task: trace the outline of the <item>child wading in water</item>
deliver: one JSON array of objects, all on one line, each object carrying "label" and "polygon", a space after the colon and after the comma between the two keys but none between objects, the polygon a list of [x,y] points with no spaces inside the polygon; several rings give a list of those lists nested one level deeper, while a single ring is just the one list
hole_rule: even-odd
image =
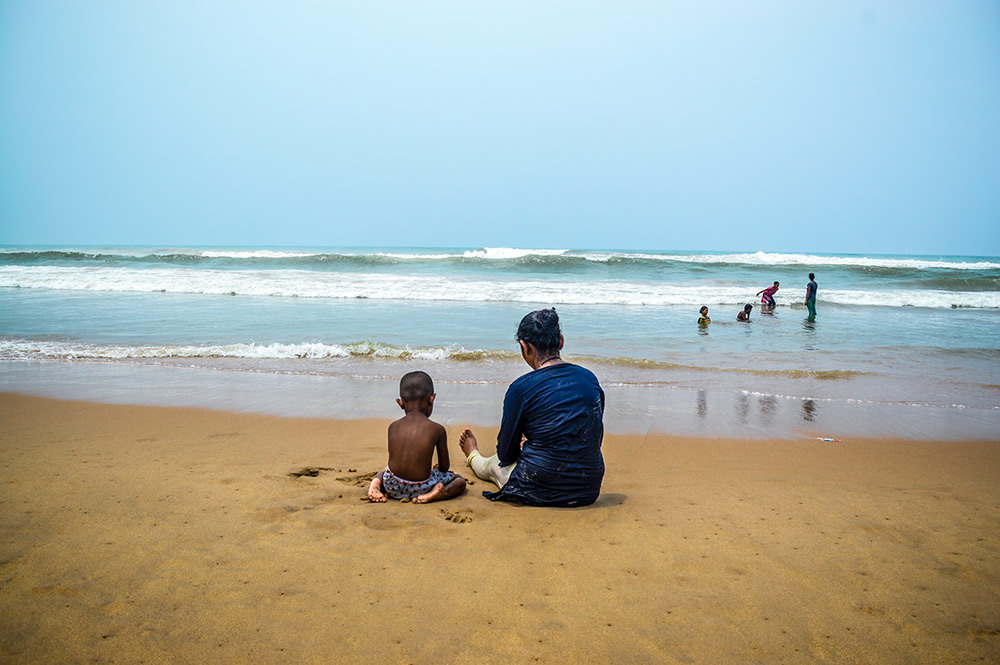
[{"label": "child wading in water", "polygon": [[761,290],[756,295],[761,297],[761,305],[767,307],[776,307],[776,302],[773,295],[779,290],[779,282],[775,281],[772,286]]},{"label": "child wading in water", "polygon": [[[404,416],[388,427],[388,465],[372,479],[368,492],[369,499],[374,502],[385,502],[387,497],[398,499],[412,499],[416,504],[452,498],[464,492],[466,485],[464,478],[449,470],[450,463],[447,445],[447,434],[444,427],[430,420],[435,395],[431,376],[421,371],[407,373],[400,381],[400,396],[396,401],[405,412]],[[437,468],[431,469],[435,448],[437,452],[438,462]]]}]

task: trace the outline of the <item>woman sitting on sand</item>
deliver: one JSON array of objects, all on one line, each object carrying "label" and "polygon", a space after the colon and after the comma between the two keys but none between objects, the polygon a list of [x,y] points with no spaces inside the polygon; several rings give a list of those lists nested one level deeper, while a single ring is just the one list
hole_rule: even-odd
[{"label": "woman sitting on sand", "polygon": [[517,333],[523,359],[534,370],[514,381],[506,393],[496,455],[486,458],[479,453],[476,437],[468,428],[461,435],[460,444],[469,465],[478,477],[495,483],[500,491],[483,493],[487,498],[541,506],[586,506],[598,499],[604,472],[604,463],[602,454],[604,394],[595,375],[585,368],[563,361],[559,355],[564,343],[555,308],[530,312],[521,321]]}]

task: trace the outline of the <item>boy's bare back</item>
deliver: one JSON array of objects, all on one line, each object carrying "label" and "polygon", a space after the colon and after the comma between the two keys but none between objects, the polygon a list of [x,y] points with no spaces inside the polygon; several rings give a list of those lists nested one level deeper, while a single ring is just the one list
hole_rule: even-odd
[{"label": "boy's bare back", "polygon": [[[416,371],[404,375],[400,382],[400,397],[395,401],[407,414],[388,427],[388,468],[376,474],[369,487],[368,496],[371,501],[381,503],[386,501],[385,488],[390,496],[400,499],[410,498],[419,503],[451,498],[464,492],[467,483],[463,478],[449,470],[450,462],[447,446],[447,434],[444,427],[430,420],[435,398],[432,379],[424,372]],[[435,472],[432,467],[435,450],[437,450],[438,468]],[[394,487],[383,486],[383,482],[391,483]]]},{"label": "boy's bare back", "polygon": [[388,466],[392,473],[401,478],[412,481],[421,481],[429,477],[432,469],[434,452],[438,452],[438,470],[448,471],[450,467],[447,445],[447,433],[443,426],[432,421],[420,411],[411,411],[388,427]]}]

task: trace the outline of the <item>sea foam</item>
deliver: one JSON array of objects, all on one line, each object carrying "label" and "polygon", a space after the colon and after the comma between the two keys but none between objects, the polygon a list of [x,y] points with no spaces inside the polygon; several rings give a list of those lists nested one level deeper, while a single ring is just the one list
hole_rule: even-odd
[{"label": "sea foam", "polygon": [[[276,270],[140,269],[108,267],[22,266],[0,266],[0,287],[126,293],[172,293],[346,299],[478,302],[505,302],[612,305],[731,305],[757,301],[746,287],[704,282],[669,283],[652,280],[595,280],[495,278],[490,280],[453,277],[409,275],[405,279],[388,272],[325,272],[302,270]],[[1000,308],[1000,291],[974,291],[825,289],[820,292],[820,301],[845,305],[898,306],[941,308]],[[800,291],[779,291],[779,303],[800,302]]]}]

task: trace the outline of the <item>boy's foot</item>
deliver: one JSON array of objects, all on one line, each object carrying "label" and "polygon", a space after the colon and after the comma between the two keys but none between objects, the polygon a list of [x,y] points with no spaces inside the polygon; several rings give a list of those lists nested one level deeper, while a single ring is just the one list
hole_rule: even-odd
[{"label": "boy's foot", "polygon": [[386,502],[387,500],[386,496],[381,491],[380,486],[377,486],[376,479],[373,480],[368,489],[368,497],[371,502]]},{"label": "boy's foot", "polygon": [[413,499],[414,503],[427,503],[436,500],[446,498],[444,484],[439,482],[427,493],[420,495]]},{"label": "boy's foot", "polygon": [[467,427],[460,436],[459,441],[460,448],[467,457],[474,451],[478,451],[478,443],[474,434]]}]

